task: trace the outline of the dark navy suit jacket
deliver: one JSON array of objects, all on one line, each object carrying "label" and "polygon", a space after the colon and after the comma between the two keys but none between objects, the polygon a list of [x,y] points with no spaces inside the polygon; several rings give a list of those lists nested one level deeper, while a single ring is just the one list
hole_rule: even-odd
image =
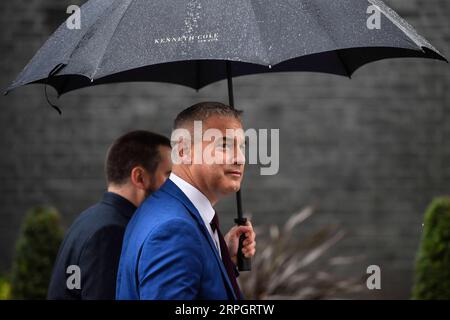
[{"label": "dark navy suit jacket", "polygon": [[[101,201],[83,212],[75,221],[66,233],[64,240],[60,247],[55,263],[48,291],[48,299],[115,299],[115,290],[117,271],[125,229],[136,208],[133,204],[124,198],[114,193],[106,192]],[[67,289],[66,280],[72,273],[65,273],[70,265],[79,266],[81,274],[81,289]]]},{"label": "dark navy suit jacket", "polygon": [[116,298],[129,300],[140,299],[179,300],[204,299],[233,300],[237,299],[222,261],[211,237],[199,213],[192,203],[181,190],[168,178],[164,185],[140,206],[128,225],[125,233],[117,280]]}]

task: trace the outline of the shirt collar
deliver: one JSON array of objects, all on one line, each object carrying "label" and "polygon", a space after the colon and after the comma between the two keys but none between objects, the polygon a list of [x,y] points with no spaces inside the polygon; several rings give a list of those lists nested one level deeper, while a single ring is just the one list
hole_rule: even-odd
[{"label": "shirt collar", "polygon": [[103,202],[109,204],[117,208],[121,214],[128,218],[132,218],[131,217],[137,209],[135,205],[131,202],[125,198],[115,193],[106,191],[103,196],[102,201]]},{"label": "shirt collar", "polygon": [[200,191],[189,183],[184,180],[172,172],[169,177],[170,180],[177,185],[192,203],[199,212],[201,216],[205,223],[209,226],[215,214],[215,211],[207,197]]}]

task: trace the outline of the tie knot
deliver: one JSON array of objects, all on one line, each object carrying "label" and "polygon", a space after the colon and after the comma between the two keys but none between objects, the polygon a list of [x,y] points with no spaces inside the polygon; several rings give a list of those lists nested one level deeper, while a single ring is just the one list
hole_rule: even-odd
[{"label": "tie knot", "polygon": [[210,223],[211,229],[212,227],[213,232],[217,230],[215,229],[219,229],[220,230],[219,224],[219,220],[217,212],[215,212],[214,216],[211,222]]}]

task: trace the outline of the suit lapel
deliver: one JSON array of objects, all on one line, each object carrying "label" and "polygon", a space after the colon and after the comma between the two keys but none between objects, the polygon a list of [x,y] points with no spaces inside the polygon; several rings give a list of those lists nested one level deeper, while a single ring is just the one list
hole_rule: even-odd
[{"label": "suit lapel", "polygon": [[233,297],[237,300],[235,293],[230,280],[214,243],[198,211],[192,203],[182,191],[174,182],[168,179],[159,190],[165,192],[174,197],[179,201],[182,202],[199,226],[200,229],[204,234],[214,254],[220,268],[223,276],[230,292],[232,293]]}]

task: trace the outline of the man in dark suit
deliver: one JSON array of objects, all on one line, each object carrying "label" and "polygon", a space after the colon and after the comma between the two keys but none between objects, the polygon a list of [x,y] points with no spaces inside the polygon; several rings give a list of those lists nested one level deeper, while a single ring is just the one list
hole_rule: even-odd
[{"label": "man in dark suit", "polygon": [[[246,226],[234,226],[224,237],[221,233],[218,216],[213,207],[221,198],[239,190],[243,174],[245,159],[243,147],[245,142],[239,111],[220,103],[207,102],[197,104],[181,112],[176,119],[172,136],[173,150],[172,155],[173,169],[171,175],[160,189],[144,201],[128,224],[124,238],[118,273],[116,299],[172,299],[176,300],[195,299],[209,299],[234,300],[244,298],[236,280],[237,274],[236,259],[240,234],[246,235],[242,251],[246,257],[252,257],[255,253],[255,234],[249,221]],[[197,120],[203,125],[203,129],[197,130],[202,137],[195,138]],[[214,139],[210,136],[207,132],[214,133]]]},{"label": "man in dark suit", "polygon": [[48,299],[114,299],[115,295],[117,271],[125,228],[136,209],[144,200],[147,196],[157,190],[164,182],[171,172],[171,163],[170,154],[171,150],[169,138],[146,131],[133,131],[117,139],[110,148],[106,159],[105,168],[108,188],[100,202],[84,211],[75,221],[67,232],[56,259],[48,292]]}]

